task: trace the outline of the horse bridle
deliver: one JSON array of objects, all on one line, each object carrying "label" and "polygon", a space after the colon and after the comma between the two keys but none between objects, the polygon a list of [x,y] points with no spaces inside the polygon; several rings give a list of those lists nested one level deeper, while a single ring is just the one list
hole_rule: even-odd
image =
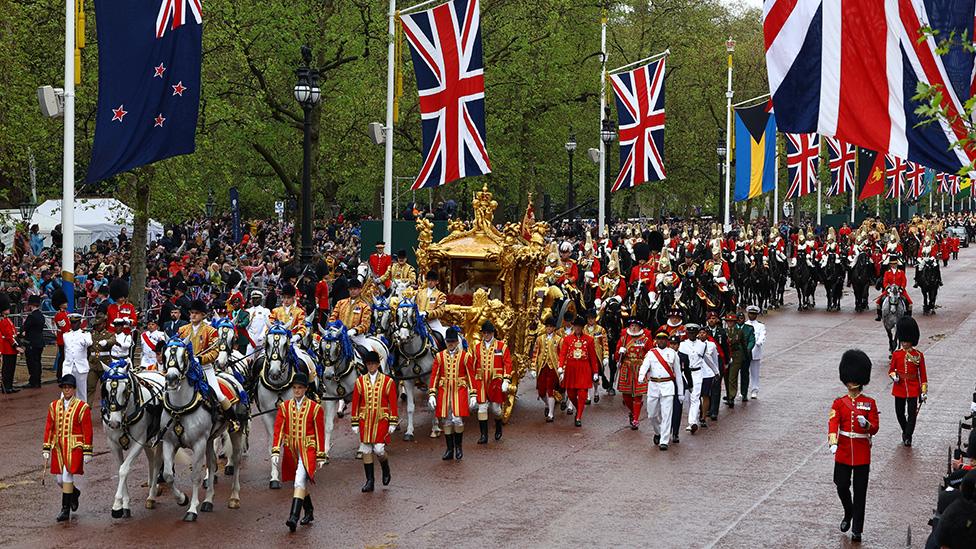
[{"label": "horse bridle", "polygon": [[[415,361],[428,352],[428,341],[417,332],[415,328],[418,322],[422,321],[422,319],[417,319],[415,315],[414,324],[414,329],[412,330],[406,318],[397,321],[396,328],[403,328],[416,334],[421,340],[421,349],[415,354],[410,354],[400,349],[401,354],[409,361]],[[394,337],[399,340],[396,336],[394,331]]]}]

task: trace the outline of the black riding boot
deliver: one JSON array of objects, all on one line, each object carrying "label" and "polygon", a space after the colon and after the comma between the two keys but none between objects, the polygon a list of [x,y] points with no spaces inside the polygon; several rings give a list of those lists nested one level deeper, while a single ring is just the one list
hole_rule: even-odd
[{"label": "black riding boot", "polygon": [[71,512],[77,512],[79,505],[79,499],[81,492],[77,487],[74,487],[73,493],[71,495]]},{"label": "black riding boot", "polygon": [[444,437],[446,444],[446,450],[442,457],[442,460],[451,460],[454,455],[454,438],[453,434],[445,434]]},{"label": "black riding boot", "polygon": [[380,460],[382,474],[381,479],[384,486],[388,485],[391,481],[390,467],[389,464],[388,459],[384,458]]},{"label": "black riding boot", "polygon": [[882,319],[881,304],[878,304],[876,308],[877,314],[875,321],[881,321]]},{"label": "black riding boot", "polygon": [[70,508],[72,500],[73,494],[62,493],[62,506],[60,514],[57,516],[56,521],[59,522],[67,521],[70,516]]},{"label": "black riding boot", "polygon": [[304,498],[293,498],[289,517],[286,521],[286,524],[291,532],[294,532],[298,523],[300,514],[303,508]]},{"label": "black riding boot", "polygon": [[314,521],[313,510],[314,510],[312,502],[309,495],[306,495],[304,499],[303,505],[304,511],[304,515],[300,522],[301,525],[307,525]]},{"label": "black riding boot", "polygon": [[495,432],[494,436],[495,440],[501,440],[502,436],[503,423],[501,419],[495,419]]},{"label": "black riding boot", "polygon": [[375,477],[374,466],[373,462],[365,463],[364,461],[364,472],[365,470],[366,481],[362,487],[361,491],[365,493],[366,492],[373,492],[374,490]]},{"label": "black riding boot", "polygon": [[454,432],[455,443],[454,447],[455,453],[455,459],[460,461],[463,457],[462,442],[463,437],[463,433],[459,432]]},{"label": "black riding boot", "polygon": [[487,419],[485,420],[479,420],[480,437],[476,444],[486,444],[488,441],[488,423]]}]

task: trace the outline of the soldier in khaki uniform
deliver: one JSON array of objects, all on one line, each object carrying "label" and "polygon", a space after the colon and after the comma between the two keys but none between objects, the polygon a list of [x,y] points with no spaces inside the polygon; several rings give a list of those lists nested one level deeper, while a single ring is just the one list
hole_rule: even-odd
[{"label": "soldier in khaki uniform", "polygon": [[341,321],[347,329],[348,334],[357,345],[368,346],[365,337],[369,330],[371,322],[371,306],[362,295],[362,284],[358,279],[352,278],[348,284],[349,297],[339,301],[334,308],[330,317],[330,322]]},{"label": "soldier in khaki uniform", "polygon": [[420,315],[426,319],[429,327],[444,336],[446,335],[446,327],[441,323],[440,319],[446,311],[447,296],[437,288],[439,277],[435,271],[432,270],[427,273],[425,280],[426,284],[426,288],[422,289],[417,292],[416,301]]},{"label": "soldier in khaki uniform", "polygon": [[97,313],[92,321],[91,331],[93,344],[88,349],[90,370],[87,375],[86,400],[90,401],[98,386],[102,370],[101,364],[107,365],[112,362],[111,351],[112,347],[116,345],[115,334],[108,330],[106,314]]}]

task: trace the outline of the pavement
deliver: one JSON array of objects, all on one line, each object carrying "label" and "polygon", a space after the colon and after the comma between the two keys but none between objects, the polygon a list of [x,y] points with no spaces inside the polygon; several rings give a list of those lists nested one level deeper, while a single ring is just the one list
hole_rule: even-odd
[{"label": "pavement", "polygon": [[[61,499],[51,476],[43,472],[40,449],[47,403],[58,395],[54,386],[0,398],[0,546],[63,547],[124,544],[131,547],[193,545],[229,548],[250,542],[347,547],[559,547],[602,546],[613,547],[826,548],[849,547],[849,537],[837,529],[843,514],[832,483],[833,462],[826,443],[827,414],[833,399],[845,392],[836,375],[841,352],[853,346],[865,350],[875,363],[867,394],[878,400],[882,422],[874,443],[863,548],[903,548],[910,526],[913,547],[923,547],[940,477],[945,472],[947,447],[955,444],[958,420],[969,411],[973,382],[970,346],[976,326],[972,305],[975,254],[967,250],[944,271],[937,315],[918,318],[929,376],[929,401],[921,410],[912,448],[902,447],[887,375],[887,339],[872,313],[853,314],[853,297],[847,292],[840,312],[827,313],[821,288],[817,311],[795,311],[795,294],[789,294],[787,307],[764,316],[768,332],[759,399],[730,410],[723,405],[718,422],[662,452],[652,445],[652,427],[644,420],[639,431],[630,431],[619,397],[606,397],[586,410],[583,428],[574,428],[571,416],[557,415],[556,423],[546,424],[532,381],[526,381],[502,441],[477,446],[477,422],[468,418],[463,461],[442,462],[443,439],[428,439],[430,411],[418,405],[416,442],[403,442],[398,432],[389,447],[393,483],[362,495],[363,469],[354,456],[357,443],[346,418],[338,421],[331,463],[318,473],[311,492],[317,521],[291,535],[285,526],[292,489],[268,490],[267,436],[262,423],[252,426],[251,449],[242,469],[242,509],[228,510],[229,482],[219,478],[214,513],[201,513],[197,523],[182,523],[183,510],[166,490],[153,511],[144,509],[146,462],[140,457],[129,482],[133,518],[113,520],[109,514],[117,481],[117,464],[108,453],[96,409],[95,458],[81,481],[81,507],[68,523],[54,523]],[[185,487],[186,459],[181,460],[180,479]]]}]

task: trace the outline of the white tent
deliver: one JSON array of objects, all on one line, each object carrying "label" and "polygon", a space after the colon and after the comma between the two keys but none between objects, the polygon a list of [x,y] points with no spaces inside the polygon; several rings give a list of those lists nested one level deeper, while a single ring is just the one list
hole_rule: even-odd
[{"label": "white tent", "polygon": [[[0,210],[0,240],[4,245],[6,250],[11,250],[15,231],[15,225],[20,222],[21,217],[19,210]],[[55,226],[61,223],[60,214],[56,217],[35,213],[31,218],[31,224],[37,224],[39,228],[39,233],[44,239],[45,247],[49,247],[53,244],[50,235]],[[92,244],[92,232],[82,227],[76,227],[75,234],[75,249],[84,249]]]},{"label": "white tent", "polygon": [[[90,242],[115,238],[120,234],[121,228],[125,227],[130,239],[133,234],[133,223],[134,213],[131,208],[114,198],[87,198],[75,200],[74,213],[74,220],[76,229],[84,229],[90,232]],[[37,214],[44,215],[60,219],[61,215],[61,200],[47,200],[37,208]],[[150,219],[148,229],[148,240],[161,237],[163,233],[163,226],[159,223]]]}]

